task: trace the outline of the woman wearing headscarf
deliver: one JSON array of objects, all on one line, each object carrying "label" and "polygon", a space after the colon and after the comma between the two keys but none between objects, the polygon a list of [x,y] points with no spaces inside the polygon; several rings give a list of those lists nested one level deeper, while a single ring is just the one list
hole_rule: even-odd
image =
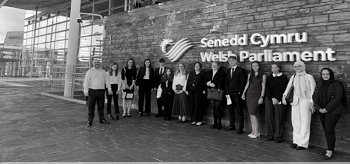
[{"label": "woman wearing headscarf", "polygon": [[347,100],[343,84],[339,81],[334,79],[334,72],[329,68],[323,68],[321,71],[321,83],[318,84],[313,95],[314,106],[316,111],[320,112],[319,116],[324,130],[325,130],[325,134],[327,143],[327,151],[320,153],[325,156],[322,158],[325,160],[331,159],[335,153],[334,150],[336,138],[335,135],[335,129],[336,125],[339,120],[341,113],[345,112],[347,105]]},{"label": "woman wearing headscarf", "polygon": [[310,133],[311,115],[314,111],[312,96],[316,85],[315,81],[312,75],[306,73],[305,68],[305,63],[300,61],[295,62],[293,67],[296,72],[296,74],[292,76],[283,95],[282,103],[286,105],[287,103],[285,99],[287,94],[293,85],[294,86],[293,95],[293,101],[291,102],[292,108],[292,116],[291,121],[292,119],[293,133],[293,142],[290,146],[291,148],[295,148],[298,150],[302,150],[308,148]]}]

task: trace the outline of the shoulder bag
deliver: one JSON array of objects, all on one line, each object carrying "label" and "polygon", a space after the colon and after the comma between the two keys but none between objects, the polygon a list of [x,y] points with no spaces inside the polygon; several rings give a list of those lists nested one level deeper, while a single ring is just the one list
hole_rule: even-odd
[{"label": "shoulder bag", "polygon": [[[207,90],[207,99],[212,100],[218,101],[222,101],[223,95],[224,91],[223,93],[223,90],[212,88],[210,89],[209,87]],[[220,88],[219,86],[221,85],[219,84],[218,83],[218,88]]]},{"label": "shoulder bag", "polygon": [[289,90],[285,98],[285,100],[289,103],[293,102],[294,90],[294,79],[296,75],[294,75],[293,78],[292,85]]}]

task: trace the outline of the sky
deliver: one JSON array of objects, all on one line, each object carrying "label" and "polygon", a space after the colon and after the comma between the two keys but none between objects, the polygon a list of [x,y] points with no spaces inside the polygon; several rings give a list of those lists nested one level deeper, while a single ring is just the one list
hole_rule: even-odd
[{"label": "sky", "polygon": [[0,43],[3,43],[5,39],[7,31],[23,31],[24,27],[24,20],[26,13],[26,11],[21,9],[18,9],[4,6],[0,8]]}]

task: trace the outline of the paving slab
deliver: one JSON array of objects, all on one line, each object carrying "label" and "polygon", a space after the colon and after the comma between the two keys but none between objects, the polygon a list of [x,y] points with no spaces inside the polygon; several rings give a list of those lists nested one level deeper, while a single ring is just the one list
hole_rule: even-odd
[{"label": "paving slab", "polygon": [[[189,123],[177,123],[175,118],[169,121],[165,121],[161,118],[156,118],[153,113],[150,117],[138,117],[138,110],[131,110],[132,118],[122,118],[118,121],[111,120],[111,125],[100,125],[96,116],[92,127],[87,127],[87,106],[77,103],[45,96],[39,93],[52,91],[52,89],[42,85],[40,80],[32,81],[27,79],[22,81],[18,80],[7,81],[7,84],[14,84],[10,87],[0,87],[0,162],[129,162],[324,162],[318,153],[323,149],[311,145],[309,149],[300,151],[289,148],[290,141],[279,143],[268,141],[262,138],[252,139],[247,137],[248,132],[239,135],[234,131],[223,131],[210,129],[208,123],[201,126],[194,126]],[[350,154],[343,152],[337,152],[331,162],[350,162]]]}]

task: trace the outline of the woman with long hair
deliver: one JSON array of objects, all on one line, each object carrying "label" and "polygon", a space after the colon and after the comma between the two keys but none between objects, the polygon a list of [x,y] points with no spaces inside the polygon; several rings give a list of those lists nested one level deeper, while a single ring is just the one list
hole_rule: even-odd
[{"label": "woman with long hair", "polygon": [[[110,82],[112,91],[112,95],[108,94],[108,90],[106,90],[107,98],[107,114],[109,119],[114,120],[114,119],[119,120],[119,109],[118,100],[118,96],[120,92],[122,84],[121,76],[118,72],[118,65],[117,63],[113,63],[111,66],[110,70],[107,72],[107,76],[109,77]],[[115,112],[115,118],[114,118],[111,113],[111,109],[112,97],[113,99],[114,106]]]},{"label": "woman with long hair", "polygon": [[162,96],[161,96],[164,103],[164,120],[171,120],[172,111],[174,96],[174,92],[172,88],[173,80],[174,76],[171,69],[170,68],[166,68],[165,73],[162,77],[161,80]]},{"label": "woman with long hair", "polygon": [[[242,97],[243,100],[247,99],[247,103],[248,113],[250,114],[250,118],[252,127],[252,132],[247,136],[251,138],[256,138],[260,137],[259,126],[259,124],[256,115],[259,109],[260,109],[259,105],[263,103],[265,92],[266,76],[262,73],[261,68],[259,62],[254,61],[251,64],[252,69],[248,75],[247,83],[243,92]],[[245,98],[245,96],[246,91],[247,92],[247,96]]]},{"label": "woman with long hair", "polygon": [[[226,77],[225,72],[221,71],[220,68],[219,62],[215,61],[211,64],[212,69],[208,72],[207,72],[205,80],[206,88],[209,89],[213,89],[221,91],[224,91],[225,87],[225,83]],[[221,120],[222,116],[221,103],[223,103],[219,100],[210,100],[213,111],[214,122],[212,126],[209,128],[221,130],[222,128]],[[223,95],[224,94],[220,95],[223,96]]]},{"label": "woman with long hair", "polygon": [[267,77],[266,82],[266,87],[265,110],[265,119],[267,127],[267,134],[266,139],[269,140],[275,140],[276,143],[279,143],[283,141],[284,122],[285,114],[285,110],[286,110],[285,106],[282,102],[283,93],[287,87],[288,81],[287,77],[281,71],[281,66],[279,62],[272,62],[270,66],[271,71],[272,71],[271,75]]},{"label": "woman with long hair", "polygon": [[[124,88],[123,92],[128,93],[134,93],[136,78],[137,70],[135,62],[133,58],[129,58],[126,65],[121,71],[122,78],[125,89]],[[130,113],[130,109],[132,104],[132,99],[125,99],[125,97],[121,97],[123,98],[123,116],[121,117],[131,117]]]},{"label": "woman with long hair", "polygon": [[327,150],[319,154],[325,155],[323,157],[324,161],[325,160],[331,159],[335,153],[334,147],[335,147],[336,138],[335,133],[335,129],[336,125],[340,118],[341,114],[346,111],[347,103],[347,99],[344,86],[340,81],[334,79],[334,72],[329,68],[323,68],[321,71],[321,81],[316,87],[315,91],[313,95],[313,99],[315,110],[319,112],[319,116],[325,133],[327,144]]},{"label": "woman with long hair", "polygon": [[312,96],[314,92],[316,84],[314,79],[312,75],[306,73],[305,68],[305,64],[301,61],[296,61],[293,66],[296,74],[291,77],[289,81],[286,89],[283,94],[283,98],[282,102],[286,105],[287,103],[285,99],[291,87],[294,86],[293,93],[293,101],[291,102],[292,110],[291,118],[292,122],[293,130],[293,142],[290,146],[291,148],[295,148],[298,150],[303,150],[308,148],[310,133],[311,115],[314,111]]},{"label": "woman with long hair", "polygon": [[202,64],[199,62],[195,62],[194,66],[194,70],[190,72],[187,82],[186,87],[186,93],[189,97],[189,109],[190,109],[192,125],[196,125],[198,126],[202,125],[203,117],[203,111],[204,107],[203,106],[205,90],[205,73],[202,69]]},{"label": "woman with long hair", "polygon": [[[136,85],[139,90],[139,102],[138,100],[139,116],[142,117],[143,115],[143,108],[145,104],[145,111],[146,116],[150,116],[151,108],[151,94],[153,90],[154,82],[154,70],[151,65],[151,61],[148,59],[147,58],[144,62],[144,66],[140,68],[137,77]],[[145,99],[145,103],[144,102]]]},{"label": "woman with long hair", "polygon": [[172,88],[174,91],[175,92],[173,104],[173,113],[174,115],[178,115],[179,120],[176,122],[183,123],[186,121],[186,115],[190,115],[188,103],[188,98],[185,92],[186,90],[187,77],[184,64],[180,63],[178,66],[178,70],[177,68],[173,81]]}]

